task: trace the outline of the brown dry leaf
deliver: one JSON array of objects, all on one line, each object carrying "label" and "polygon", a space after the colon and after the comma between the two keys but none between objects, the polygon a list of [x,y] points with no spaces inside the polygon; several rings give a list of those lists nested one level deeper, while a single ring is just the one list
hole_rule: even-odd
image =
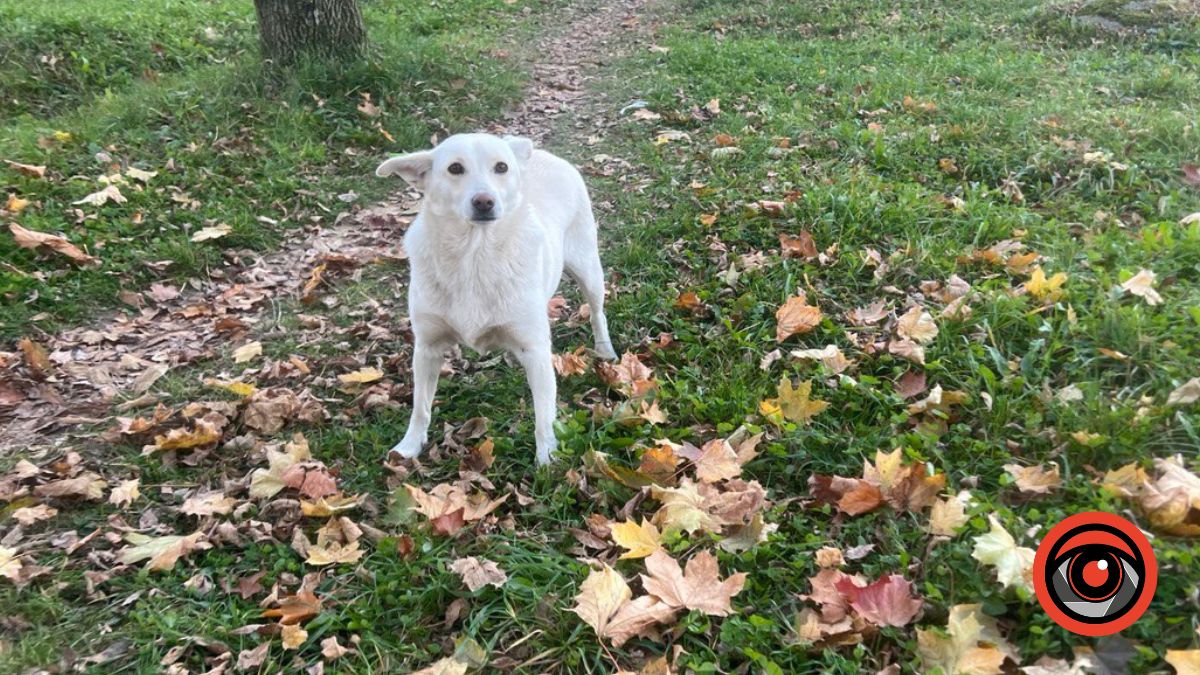
[{"label": "brown dry leaf", "polygon": [[133,546],[123,549],[119,552],[118,559],[122,564],[131,564],[147,559],[146,569],[153,571],[164,571],[172,569],[178,560],[194,551],[212,548],[204,533],[199,531],[186,536],[174,535],[151,537],[138,533],[130,532],[125,535],[125,539]]},{"label": "brown dry leaf", "polygon": [[599,569],[592,569],[587,579],[581,584],[579,592],[575,598],[576,604],[572,611],[594,629],[598,636],[604,636],[610,620],[622,605],[631,600],[632,594],[627,584],[620,574],[606,564]]},{"label": "brown dry leaf", "polygon": [[107,482],[94,472],[86,471],[74,477],[52,481],[34,488],[34,494],[40,497],[63,498],[80,498],[93,501],[99,500],[103,498]]},{"label": "brown dry leaf", "polygon": [[694,312],[704,309],[704,304],[696,293],[692,291],[686,291],[679,294],[679,295],[673,304],[673,308]]},{"label": "brown dry leaf", "polygon": [[197,243],[217,239],[226,236],[232,232],[231,226],[227,224],[222,223],[214,226],[205,227],[197,231],[191,236],[190,241]]},{"label": "brown dry leaf", "polygon": [[797,236],[793,237],[784,233],[779,234],[781,251],[784,258],[798,258],[806,260],[812,260],[817,258],[819,254],[814,238],[808,231],[804,230]]},{"label": "brown dry leaf", "polygon": [[643,518],[640,526],[631,520],[619,523],[615,523],[610,526],[610,533],[614,542],[626,550],[619,559],[630,559],[643,558],[662,550],[661,541],[661,534],[655,525]]},{"label": "brown dry leaf", "polygon": [[708,500],[699,490],[696,484],[685,477],[677,488],[651,488],[653,497],[662,504],[652,521],[666,532],[681,531],[691,534],[697,531],[719,532],[722,524],[710,511]]},{"label": "brown dry leaf", "polygon": [[284,477],[292,466],[312,459],[307,441],[302,434],[296,433],[291,442],[287,443],[282,451],[268,447],[266,452],[269,465],[267,469],[258,468],[252,472],[249,493],[251,498],[259,499],[272,497],[287,486]]},{"label": "brown dry leaf", "polygon": [[281,634],[281,639],[282,645],[285,650],[292,650],[297,649],[306,642],[308,635],[307,631],[297,624],[289,624],[282,627]]},{"label": "brown dry leaf", "polygon": [[37,522],[51,518],[58,513],[57,509],[44,504],[38,504],[36,505],[23,507],[13,510],[10,515],[15,520],[23,526],[27,527]]},{"label": "brown dry leaf", "polygon": [[87,254],[63,237],[29,230],[15,223],[10,223],[9,228],[19,248],[34,248],[45,247],[67,257],[77,264],[84,265],[98,264],[100,259]]},{"label": "brown dry leaf", "polygon": [[1134,499],[1155,529],[1178,536],[1200,537],[1200,478],[1185,467],[1182,455],[1164,459],[1155,459],[1157,477],[1151,480],[1148,474],[1134,464],[1107,473],[1103,480],[1104,486],[1120,495]]},{"label": "brown dry leaf", "polygon": [[507,581],[509,576],[494,561],[473,557],[465,557],[454,561],[450,566],[451,571],[458,574],[470,591],[474,592],[486,585],[490,585],[500,589]]},{"label": "brown dry leaf", "polygon": [[23,564],[17,556],[16,549],[0,546],[0,576],[7,578],[14,583],[20,584],[22,578],[22,572]]},{"label": "brown dry leaf", "polygon": [[925,344],[933,340],[939,332],[936,324],[928,312],[918,305],[914,305],[903,315],[898,319],[896,331],[900,337],[921,344]]},{"label": "brown dry leaf", "polygon": [[311,565],[318,566],[347,563],[357,563],[366,552],[359,548],[359,541],[353,541],[345,545],[331,541],[323,544],[319,543],[308,547],[306,563]]},{"label": "brown dry leaf", "polygon": [[278,600],[278,607],[266,610],[261,614],[265,618],[279,617],[279,623],[285,625],[291,625],[305,622],[316,616],[322,610],[322,602],[310,589],[302,587],[297,594],[284,597]]},{"label": "brown dry leaf", "polygon": [[5,163],[22,175],[33,178],[43,178],[47,167],[42,165],[34,165],[21,163],[5,159]]},{"label": "brown dry leaf", "polygon": [[1200,377],[1194,377],[1173,390],[1168,396],[1167,405],[1172,406],[1185,406],[1200,401]]},{"label": "brown dry leaf", "polygon": [[128,200],[120,191],[119,187],[113,183],[100,190],[92,193],[71,204],[76,205],[81,205],[86,204],[98,206],[102,206],[110,201],[117,203],[124,203]]},{"label": "brown dry leaf", "polygon": [[810,332],[820,323],[822,314],[819,308],[807,303],[806,294],[802,293],[788,299],[776,312],[777,327],[776,334],[776,340],[781,343],[794,335]]},{"label": "brown dry leaf", "polygon": [[713,483],[740,476],[743,462],[730,444],[724,439],[713,439],[706,443],[693,461],[697,479],[706,483]]},{"label": "brown dry leaf", "polygon": [[657,636],[657,626],[672,621],[676,614],[676,610],[654,596],[646,595],[624,603],[609,620],[604,633],[617,648],[633,637],[642,637],[653,638]]},{"label": "brown dry leaf", "polygon": [[900,447],[889,453],[877,451],[874,464],[864,461],[863,480],[878,486],[883,497],[896,510],[920,511],[934,503],[939,493],[945,488],[946,474],[938,473],[928,475],[923,464],[904,465]]},{"label": "brown dry leaf", "polygon": [[1014,483],[1021,492],[1035,494],[1047,494],[1061,487],[1062,483],[1059,466],[1052,463],[1048,470],[1041,465],[1023,466],[1016,464],[1005,464],[1003,467],[1010,476],[1014,479]]},{"label": "brown dry leaf", "polygon": [[956,536],[958,530],[965,525],[968,519],[963,501],[957,497],[952,497],[945,499],[940,499],[934,502],[930,513],[929,526],[930,533],[934,535],[952,537]]},{"label": "brown dry leaf", "polygon": [[331,636],[321,641],[322,655],[326,662],[331,662],[351,652],[352,650],[341,646],[338,641],[337,636]]},{"label": "brown dry leaf", "polygon": [[271,644],[270,642],[265,642],[253,649],[241,650],[238,654],[236,668],[241,671],[258,669],[265,662],[269,652]]},{"label": "brown dry leaf", "polygon": [[491,500],[483,493],[468,496],[460,486],[443,483],[436,486],[427,493],[418,487],[408,485],[404,486],[415,503],[414,510],[424,515],[430,520],[435,533],[447,535],[455,533],[467,523],[482,519],[507,499],[507,494],[495,500]]},{"label": "brown dry leaf", "polygon": [[618,389],[628,397],[634,398],[643,396],[653,390],[657,385],[651,369],[643,364],[637,355],[626,352],[622,357],[619,363],[597,362],[596,367],[597,372],[603,381],[610,386]]},{"label": "brown dry leaf", "polygon": [[38,343],[28,338],[23,338],[18,341],[18,346],[22,353],[23,361],[33,378],[40,380],[53,368],[46,349]]},{"label": "brown dry leaf", "polygon": [[879,322],[888,316],[890,309],[889,303],[885,299],[880,299],[866,306],[857,308],[847,313],[847,319],[852,325],[861,326],[869,326]]},{"label": "brown dry leaf", "polygon": [[854,362],[846,358],[840,348],[831,344],[821,349],[794,350],[790,352],[791,358],[818,360],[833,374],[840,374],[849,368]]},{"label": "brown dry leaf", "polygon": [[903,358],[919,365],[925,365],[925,355],[924,348],[915,342],[905,339],[889,341],[887,348],[889,353]]},{"label": "brown dry leaf", "polygon": [[949,413],[953,406],[958,406],[969,401],[970,397],[966,392],[956,390],[952,391],[944,391],[940,385],[935,385],[926,398],[909,405],[907,409],[909,414],[914,415],[925,414],[937,412]]},{"label": "brown dry leaf", "polygon": [[1004,639],[1000,633],[995,619],[983,613],[979,604],[952,606],[944,633],[935,630],[917,629],[918,651],[926,672],[938,669],[945,673],[968,673],[974,675],[999,675],[1003,672],[1002,665],[1006,658],[1018,661],[1017,650]]},{"label": "brown dry leaf", "polygon": [[262,354],[262,344],[258,341],[251,341],[240,346],[232,351],[232,355],[235,363],[244,363],[252,360],[258,357]]},{"label": "brown dry leaf", "polygon": [[664,551],[658,551],[646,558],[647,575],[641,575],[646,592],[659,598],[670,607],[678,609],[695,609],[711,615],[724,616],[732,614],[731,599],[743,589],[746,573],[734,574],[721,581],[717,561],[711,553],[704,551],[693,556],[688,562],[685,570],[680,568],[679,563]]},{"label": "brown dry leaf", "polygon": [[180,507],[180,512],[186,515],[201,517],[217,515],[226,515],[230,513],[237,502],[236,498],[226,496],[222,492],[216,491],[195,495],[188,498]]},{"label": "brown dry leaf", "polygon": [[589,364],[587,360],[584,356],[585,348],[580,346],[573,352],[552,355],[552,363],[556,371],[560,376],[565,377],[582,374],[586,372]]}]

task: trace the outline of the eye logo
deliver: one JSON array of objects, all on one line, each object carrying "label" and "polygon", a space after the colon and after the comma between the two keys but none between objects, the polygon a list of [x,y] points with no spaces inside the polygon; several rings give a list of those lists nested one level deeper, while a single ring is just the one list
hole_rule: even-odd
[{"label": "eye logo", "polygon": [[1134,524],[1115,515],[1101,512],[1086,512],[1069,517],[1050,530],[1037,549],[1033,570],[1033,577],[1036,594],[1042,607],[1055,622],[1074,633],[1090,636],[1103,636],[1118,632],[1131,625],[1145,612],[1153,597],[1157,581],[1157,564],[1150,544]]}]

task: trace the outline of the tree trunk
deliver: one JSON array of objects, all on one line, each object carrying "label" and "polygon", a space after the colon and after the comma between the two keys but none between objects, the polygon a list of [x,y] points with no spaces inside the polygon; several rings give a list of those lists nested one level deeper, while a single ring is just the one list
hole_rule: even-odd
[{"label": "tree trunk", "polygon": [[262,57],[278,64],[292,64],[301,54],[312,54],[320,56],[352,56],[360,53],[365,41],[365,31],[357,0],[254,0],[259,26]]}]

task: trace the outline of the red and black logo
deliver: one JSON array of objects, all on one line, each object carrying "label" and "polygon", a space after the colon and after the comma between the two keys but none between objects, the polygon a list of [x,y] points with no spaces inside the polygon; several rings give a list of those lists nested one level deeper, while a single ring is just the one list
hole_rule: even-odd
[{"label": "red and black logo", "polygon": [[1134,524],[1113,514],[1100,512],[1086,512],[1069,517],[1050,530],[1037,549],[1033,570],[1034,587],[1040,604],[1055,622],[1074,633],[1090,636],[1101,636],[1115,633],[1131,625],[1145,612],[1153,597],[1157,580],[1157,565],[1150,543]]}]

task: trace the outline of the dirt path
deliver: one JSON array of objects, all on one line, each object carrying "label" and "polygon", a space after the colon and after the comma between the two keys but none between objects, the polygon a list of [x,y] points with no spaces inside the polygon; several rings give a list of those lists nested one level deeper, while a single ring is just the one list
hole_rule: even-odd
[{"label": "dirt path", "polygon": [[[74,431],[157,404],[160,379],[179,369],[215,359],[224,351],[253,341],[262,326],[272,324],[280,311],[294,311],[292,303],[305,297],[307,283],[354,271],[381,259],[405,257],[397,236],[412,218],[417,195],[406,191],[394,200],[341,213],[332,225],[295,230],[273,254],[261,255],[246,251],[226,251],[227,267],[213,271],[208,279],[192,279],[181,289],[156,284],[143,293],[122,298],[138,310],[70,330],[22,348],[26,353],[0,354],[0,365],[11,364],[0,375],[0,456],[16,451],[31,457],[52,453],[74,442]],[[597,3],[580,0],[533,48],[532,79],[523,101],[488,130],[529,136],[553,147],[586,144],[587,138],[601,134],[616,111],[589,83],[595,77],[596,65],[616,57],[643,25],[638,15],[651,0],[603,0]]]}]

